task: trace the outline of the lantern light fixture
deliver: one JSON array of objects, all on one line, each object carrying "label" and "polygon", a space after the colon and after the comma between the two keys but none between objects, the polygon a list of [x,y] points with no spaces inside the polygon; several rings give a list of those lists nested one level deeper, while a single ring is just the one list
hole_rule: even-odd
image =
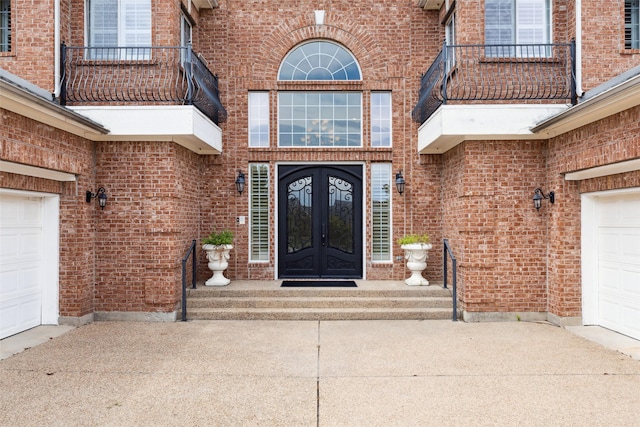
[{"label": "lantern light fixture", "polygon": [[102,210],[106,206],[107,198],[106,191],[104,187],[99,187],[95,194],[90,191],[86,191],[86,203],[90,203],[92,198],[97,198],[100,207]]},{"label": "lantern light fixture", "polygon": [[236,188],[239,194],[242,194],[245,188],[245,177],[244,173],[240,170],[238,170],[238,175],[235,181]]},{"label": "lantern light fixture", "polygon": [[548,199],[551,204],[554,204],[555,200],[555,193],[552,191],[548,192],[550,193],[545,194],[541,188],[536,188],[534,192],[534,195],[532,199],[534,204],[534,207],[538,210],[540,209],[542,200],[544,199]]},{"label": "lantern light fixture", "polygon": [[399,194],[404,194],[406,182],[402,174],[402,170],[398,170],[400,171],[396,174],[396,177],[395,182],[397,190]]}]

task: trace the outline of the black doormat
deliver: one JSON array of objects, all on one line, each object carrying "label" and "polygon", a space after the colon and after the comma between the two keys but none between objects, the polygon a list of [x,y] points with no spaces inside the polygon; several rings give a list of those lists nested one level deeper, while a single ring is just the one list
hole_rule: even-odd
[{"label": "black doormat", "polygon": [[352,280],[346,281],[321,281],[323,280],[315,281],[308,281],[288,280],[284,280],[281,285],[281,287],[357,287],[356,283]]}]

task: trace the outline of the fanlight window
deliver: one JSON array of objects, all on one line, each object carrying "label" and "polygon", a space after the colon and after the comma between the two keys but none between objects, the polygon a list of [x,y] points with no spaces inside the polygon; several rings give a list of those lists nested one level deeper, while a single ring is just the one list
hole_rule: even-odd
[{"label": "fanlight window", "polygon": [[343,47],[327,41],[313,41],[299,46],[290,52],[283,61],[277,78],[282,81],[301,81],[354,80],[361,80],[361,74],[359,65],[353,55]]}]

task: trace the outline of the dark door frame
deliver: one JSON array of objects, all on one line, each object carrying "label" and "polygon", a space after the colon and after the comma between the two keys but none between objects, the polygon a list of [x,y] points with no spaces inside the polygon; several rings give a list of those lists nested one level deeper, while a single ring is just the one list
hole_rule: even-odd
[{"label": "dark door frame", "polygon": [[[276,278],[364,278],[365,246],[365,193],[365,163],[338,162],[332,163],[299,163],[287,162],[276,165],[276,249],[277,260],[276,267]],[[284,265],[287,254],[281,246],[285,244],[286,234],[284,227],[287,222],[287,218],[285,192],[286,183],[281,181],[288,176],[296,175],[302,172],[317,173],[316,179],[322,174],[329,174],[332,170],[339,175],[343,174],[352,178],[353,190],[355,194],[353,209],[353,217],[354,225],[353,232],[354,256],[353,269],[343,270],[334,266],[328,267],[327,262],[328,256],[318,261],[322,266],[315,264],[312,268],[314,273],[306,272],[302,268],[298,273],[293,270],[287,271]],[[321,224],[315,223],[313,233],[317,234],[312,250],[318,250],[317,245],[321,238]],[[313,209],[326,209],[320,202],[319,194],[314,201]],[[323,192],[329,191],[326,184],[319,183],[323,187],[315,187]],[[332,249],[321,249],[326,256]]]}]

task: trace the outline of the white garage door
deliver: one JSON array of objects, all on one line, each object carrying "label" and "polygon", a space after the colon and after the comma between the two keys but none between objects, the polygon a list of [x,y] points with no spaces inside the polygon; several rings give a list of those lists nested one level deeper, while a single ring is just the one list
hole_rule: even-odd
[{"label": "white garage door", "polygon": [[640,340],[640,194],[625,194],[598,198],[597,209],[598,283],[598,323],[602,326]]},{"label": "white garage door", "polygon": [[28,197],[0,194],[0,339],[39,325],[42,323],[43,266],[43,202],[41,197]]}]

